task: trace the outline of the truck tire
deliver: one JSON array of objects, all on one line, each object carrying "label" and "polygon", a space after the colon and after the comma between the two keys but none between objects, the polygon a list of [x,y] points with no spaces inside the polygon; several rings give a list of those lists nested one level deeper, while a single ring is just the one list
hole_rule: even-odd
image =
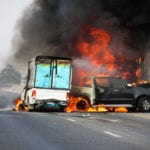
[{"label": "truck tire", "polygon": [[28,105],[29,111],[30,112],[34,112],[35,110],[33,105]]},{"label": "truck tire", "polygon": [[138,102],[138,108],[140,112],[150,112],[150,97],[148,97],[144,96],[146,97],[141,97]]},{"label": "truck tire", "polygon": [[80,110],[86,111],[90,106],[89,101],[87,99],[82,98],[76,103],[76,107],[79,111]]}]

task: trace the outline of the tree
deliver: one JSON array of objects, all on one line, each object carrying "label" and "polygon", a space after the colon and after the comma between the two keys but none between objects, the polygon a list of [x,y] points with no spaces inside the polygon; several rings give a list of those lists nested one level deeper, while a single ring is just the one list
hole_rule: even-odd
[{"label": "tree", "polygon": [[5,68],[0,72],[0,84],[3,85],[16,84],[20,84],[21,80],[21,76],[20,73],[19,73],[14,69],[12,65],[8,64],[7,64]]}]

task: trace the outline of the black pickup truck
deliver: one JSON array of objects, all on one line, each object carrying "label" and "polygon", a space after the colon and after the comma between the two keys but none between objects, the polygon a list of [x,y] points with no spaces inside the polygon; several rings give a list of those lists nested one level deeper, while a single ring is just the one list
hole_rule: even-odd
[{"label": "black pickup truck", "polygon": [[[142,112],[150,112],[150,89],[149,87],[137,86],[133,86],[125,80],[119,77],[87,77],[84,81],[82,86],[72,86],[71,93],[72,95],[77,96],[84,97],[82,98],[86,99],[91,106],[95,105],[104,104],[106,108],[107,107],[125,107],[131,110],[136,110]],[[86,103],[83,101],[81,101],[80,104],[78,104],[79,107],[83,107],[84,108],[87,103]]]}]

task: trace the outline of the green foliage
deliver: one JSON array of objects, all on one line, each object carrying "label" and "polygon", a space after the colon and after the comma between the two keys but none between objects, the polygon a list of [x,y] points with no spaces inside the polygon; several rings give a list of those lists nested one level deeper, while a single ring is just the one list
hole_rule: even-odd
[{"label": "green foliage", "polygon": [[14,69],[12,65],[8,64],[7,64],[5,68],[0,72],[0,84],[3,85],[16,84],[20,84],[21,80],[21,75]]}]

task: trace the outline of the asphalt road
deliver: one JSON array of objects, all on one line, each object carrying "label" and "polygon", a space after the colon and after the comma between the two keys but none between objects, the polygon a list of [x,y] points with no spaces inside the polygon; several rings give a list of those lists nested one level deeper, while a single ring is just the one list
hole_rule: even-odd
[{"label": "asphalt road", "polygon": [[150,150],[150,114],[134,113],[58,113],[54,112],[50,113],[26,112],[15,112],[10,110],[0,109],[0,150],[93,150],[143,150]]}]

